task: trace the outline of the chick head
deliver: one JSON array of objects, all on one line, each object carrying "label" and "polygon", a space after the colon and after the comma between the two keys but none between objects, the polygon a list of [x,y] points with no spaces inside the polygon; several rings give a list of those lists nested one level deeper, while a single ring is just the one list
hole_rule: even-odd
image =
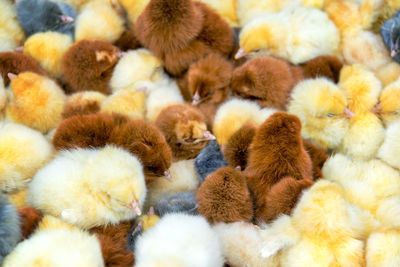
[{"label": "chick head", "polygon": [[393,122],[400,119],[400,80],[395,81],[384,88],[379,98],[379,104],[375,105],[372,111],[380,116],[386,126],[387,126]]},{"label": "chick head", "polygon": [[344,93],[339,87],[329,80],[325,78],[319,78],[301,81],[293,90],[288,108],[288,112],[297,115],[300,119],[303,127],[302,132],[303,137],[312,139],[324,147],[334,148],[338,146],[343,138],[349,127],[349,123],[348,118],[355,116],[347,107],[347,100]]}]

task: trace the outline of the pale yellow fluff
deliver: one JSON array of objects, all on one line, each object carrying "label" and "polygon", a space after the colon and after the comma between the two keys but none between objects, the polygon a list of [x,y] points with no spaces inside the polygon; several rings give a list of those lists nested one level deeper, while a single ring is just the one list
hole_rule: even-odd
[{"label": "pale yellow fluff", "polygon": [[255,124],[253,125],[257,126],[261,124],[272,114],[277,111],[272,108],[266,108],[262,109],[258,104],[253,101],[235,98],[226,102],[219,107],[215,116],[213,127],[213,132],[216,137],[217,141],[220,145],[225,145],[228,141],[231,136],[245,124],[248,123]]},{"label": "pale yellow fluff", "polygon": [[328,79],[322,78],[305,80],[297,84],[291,94],[291,99],[288,106],[288,112],[298,116],[302,124],[302,137],[313,140],[324,147],[328,147],[333,149],[339,146],[349,127],[349,123],[348,119],[344,117],[347,104],[347,100],[345,94],[338,86]]},{"label": "pale yellow fluff", "polygon": [[101,111],[108,113],[117,113],[127,115],[133,118],[144,118],[145,112],[145,93],[136,89],[132,88],[133,89],[120,90],[115,92],[104,100],[101,106]]},{"label": "pale yellow fluff", "polygon": [[121,5],[126,11],[130,22],[133,26],[135,24],[137,19],[150,1],[151,0],[118,0]]},{"label": "pale yellow fluff", "polygon": [[180,192],[194,192],[199,185],[199,181],[194,166],[194,159],[189,160],[183,160],[176,162],[172,163],[170,170],[172,178],[172,182],[171,182],[164,178],[159,178],[149,185],[147,197],[145,204],[146,207],[154,206],[164,196]]},{"label": "pale yellow fluff", "polygon": [[146,49],[137,49],[139,50],[130,51],[120,59],[114,69],[110,82],[110,86],[113,92],[125,89],[134,88],[136,84],[140,81],[144,81],[157,82],[161,80],[166,78],[166,74],[164,73],[161,61],[150,51]]},{"label": "pale yellow fluff", "polygon": [[24,189],[37,170],[46,164],[50,160],[52,153],[52,147],[41,133],[20,124],[8,122],[0,122],[0,187],[1,191],[10,192],[15,192]]},{"label": "pale yellow fluff", "polygon": [[388,85],[383,89],[379,98],[379,102],[381,110],[380,111],[380,117],[385,125],[387,127],[396,122],[400,120],[400,79],[398,79],[392,83]]},{"label": "pale yellow fluff", "polygon": [[367,241],[366,250],[366,267],[389,267],[400,266],[400,230],[399,226],[394,228],[382,228],[370,235]]},{"label": "pale yellow fluff", "polygon": [[25,38],[25,35],[18,21],[17,16],[15,5],[11,1],[7,0],[0,0],[0,52],[11,51],[18,46],[22,45]]},{"label": "pale yellow fluff", "polygon": [[146,189],[142,167],[137,157],[120,148],[110,146],[106,146],[98,150],[88,149],[79,149],[61,152],[57,157],[38,172],[34,177],[29,187],[28,203],[46,214],[61,218],[70,224],[87,229],[95,226],[107,224],[115,224],[123,220],[129,220],[135,218],[137,214],[130,209],[132,201],[137,201],[142,208],[146,195]]},{"label": "pale yellow fluff", "polygon": [[385,135],[384,141],[380,148],[378,153],[377,156],[388,164],[395,168],[400,169],[400,120],[390,124],[386,130]]},{"label": "pale yellow fluff", "polygon": [[283,58],[295,64],[301,63],[321,55],[339,55],[339,50],[340,34],[334,23],[329,18],[326,13],[318,9],[303,7],[289,8],[277,13],[273,13],[258,17],[252,20],[242,28],[239,39],[240,46],[246,54],[253,56],[258,56],[269,55]]},{"label": "pale yellow fluff", "polygon": [[70,229],[62,228],[60,229],[52,229],[40,231],[29,238],[19,243],[12,253],[5,258],[3,266],[6,267],[34,266],[41,267],[65,267],[69,266],[84,267],[100,267],[104,266],[103,258],[99,241],[95,236],[76,228]]},{"label": "pale yellow fluff", "polygon": [[396,81],[400,76],[400,65],[396,62],[393,61],[389,63],[382,66],[375,71],[375,74],[377,78],[379,78],[383,86],[386,86]]},{"label": "pale yellow fluff", "polygon": [[37,33],[29,37],[24,44],[24,53],[30,56],[35,59],[46,72],[50,75],[55,78],[59,78],[62,74],[62,69],[61,64],[63,56],[68,49],[73,43],[71,36],[57,32],[53,32],[45,32]]},{"label": "pale yellow fluff", "polygon": [[237,27],[239,26],[237,13],[237,0],[201,0],[199,1],[205,3],[208,5],[218,13],[231,27]]},{"label": "pale yellow fluff", "polygon": [[73,230],[74,228],[75,227],[71,225],[62,220],[50,215],[44,215],[42,219],[39,224],[35,230],[36,233],[41,231],[53,229],[66,229]]},{"label": "pale yellow fluff", "polygon": [[46,133],[52,129],[56,128],[61,120],[61,115],[63,111],[66,99],[66,97],[62,89],[52,80],[46,77],[30,72],[26,72],[19,74],[16,78],[11,81],[10,86],[12,93],[10,97],[9,104],[6,109],[6,116],[8,120],[26,125],[43,133]]},{"label": "pale yellow fluff", "polygon": [[14,193],[9,194],[9,198],[11,203],[16,207],[25,207],[26,205],[26,199],[28,194],[28,190],[26,187],[25,189],[18,191]]},{"label": "pale yellow fluff", "polygon": [[118,12],[113,6],[110,1],[94,0],[89,2],[84,6],[82,8],[79,14],[76,19],[75,34],[75,40],[77,41],[85,39],[90,40],[100,40],[112,43],[116,41],[120,37],[124,31],[124,21]]}]

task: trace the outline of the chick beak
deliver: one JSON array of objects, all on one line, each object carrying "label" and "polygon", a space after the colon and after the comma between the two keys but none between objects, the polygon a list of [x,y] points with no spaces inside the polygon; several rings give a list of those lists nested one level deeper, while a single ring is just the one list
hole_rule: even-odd
[{"label": "chick beak", "polygon": [[132,236],[133,236],[138,232],[142,231],[143,229],[143,220],[142,222],[141,220],[135,228],[133,232],[132,231]]},{"label": "chick beak", "polygon": [[375,105],[371,110],[371,112],[377,114],[381,114],[382,112],[382,105],[379,103]]},{"label": "chick beak", "polygon": [[170,170],[166,170],[164,173],[165,178],[169,181],[172,182],[173,182],[172,176],[171,175]]},{"label": "chick beak", "polygon": [[147,93],[148,88],[144,86],[137,89],[137,90],[144,93]]},{"label": "chick beak", "polygon": [[240,48],[235,55],[235,59],[237,60],[247,55],[244,49],[242,48]]},{"label": "chick beak", "polygon": [[126,54],[127,56],[127,52],[122,51],[118,51],[117,54],[118,58],[121,58],[125,56]]},{"label": "chick beak", "polygon": [[17,47],[13,50],[15,50],[15,52],[23,53],[24,49],[24,46],[21,46]]},{"label": "chick beak", "polygon": [[396,50],[391,50],[391,57],[395,57],[397,54]]},{"label": "chick beak", "polygon": [[70,16],[65,15],[61,15],[60,18],[63,23],[66,24],[70,23],[74,21],[74,20],[75,19]]},{"label": "chick beak", "polygon": [[203,140],[206,141],[216,140],[216,137],[209,131],[205,131],[203,134]]},{"label": "chick beak", "polygon": [[138,202],[135,200],[133,200],[130,207],[131,210],[135,211],[138,216],[141,216],[142,213]]},{"label": "chick beak", "polygon": [[200,97],[198,92],[197,91],[193,97],[192,105],[198,105],[200,102]]},{"label": "chick beak", "polygon": [[344,113],[344,117],[346,118],[350,118],[354,117],[354,113],[352,112],[347,108],[345,108]]},{"label": "chick beak", "polygon": [[10,73],[10,71],[7,75],[10,80],[15,80],[13,79],[17,78],[17,75],[13,73]]}]

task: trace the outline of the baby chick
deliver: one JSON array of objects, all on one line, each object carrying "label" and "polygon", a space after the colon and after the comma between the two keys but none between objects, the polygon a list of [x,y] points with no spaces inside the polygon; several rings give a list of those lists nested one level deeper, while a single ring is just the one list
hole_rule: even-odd
[{"label": "baby chick", "polygon": [[75,19],[77,14],[74,8],[70,5],[59,1],[41,0],[17,0],[16,3],[18,18],[18,20],[24,31],[27,37],[36,33],[50,31],[54,31],[70,35],[72,37],[74,33]]},{"label": "baby chick", "polygon": [[[183,214],[168,214],[161,219],[156,225],[141,235],[137,241],[135,249],[135,262],[137,267],[153,267],[162,265],[166,267],[179,266],[190,266],[194,267],[209,266],[222,267],[224,263],[219,240],[205,219],[199,216],[195,216]],[[197,249],[192,249],[194,245]]]},{"label": "baby chick", "polygon": [[329,55],[322,55],[307,61],[299,66],[300,66],[303,72],[304,78],[317,78],[324,77],[329,79],[336,83],[339,81],[340,70],[343,68],[343,64],[338,57]]},{"label": "baby chick", "polygon": [[73,94],[69,96],[65,104],[64,109],[62,115],[63,119],[71,117],[75,115],[84,115],[96,113],[100,111],[103,102],[107,97],[103,94],[98,92],[92,91],[84,91],[78,92]]},{"label": "baby chick", "polygon": [[106,42],[98,40],[81,40],[72,45],[63,56],[62,65],[62,70],[63,78],[68,86],[67,91],[71,92],[86,91],[97,91],[106,94],[110,93],[110,89],[108,83],[111,77],[114,67],[118,60],[118,52],[116,47]]},{"label": "baby chick", "polygon": [[98,0],[96,1],[90,1],[85,5],[81,9],[79,14],[76,20],[75,39],[78,41],[83,40],[96,40],[103,41],[111,43],[115,42],[121,36],[124,31],[124,21],[118,12],[118,10],[113,6],[112,1],[104,1]]},{"label": "baby chick", "polygon": [[396,62],[400,62],[400,53],[399,55],[400,49],[400,12],[395,12],[397,13],[393,15],[393,17],[384,22],[382,26],[381,27],[380,32],[383,40],[385,44],[389,49],[390,53],[390,55]]},{"label": "baby chick", "polygon": [[37,33],[31,36],[25,41],[24,46],[24,53],[30,56],[35,59],[46,72],[51,76],[55,78],[60,78],[62,74],[62,59],[64,55],[68,49],[73,43],[71,36],[56,32],[49,32],[45,32]]},{"label": "baby chick", "polygon": [[167,214],[172,213],[185,213],[191,215],[198,215],[198,204],[195,198],[195,192],[179,192],[174,194],[173,194],[162,197],[156,204],[154,207],[155,213],[161,217]]},{"label": "baby chick", "polygon": [[201,185],[196,192],[196,198],[199,205],[198,208],[199,213],[207,219],[212,224],[220,222],[224,222],[229,223],[239,221],[245,221],[250,222],[253,218],[253,205],[252,198],[246,183],[246,180],[240,172],[231,167],[222,167],[215,172],[209,175]]},{"label": "baby chick", "polygon": [[386,127],[387,127],[392,123],[398,121],[400,118],[400,104],[398,100],[400,99],[400,81],[399,79],[394,82],[390,84],[383,88],[379,97],[379,102],[370,110],[379,116]]},{"label": "baby chick", "polygon": [[21,53],[13,52],[4,52],[0,54],[0,72],[2,76],[5,86],[8,86],[10,82],[8,75],[8,73],[12,73],[17,75],[22,72],[27,72],[27,71],[36,73],[43,76],[47,76],[46,75],[45,71],[43,71],[35,60],[31,57],[27,55]]},{"label": "baby chick", "polygon": [[50,160],[52,153],[52,147],[41,133],[22,125],[9,122],[5,122],[1,121],[0,126],[0,190],[4,192],[15,192],[24,189],[37,170],[46,164]]},{"label": "baby chick", "polygon": [[324,148],[338,148],[349,128],[349,123],[348,119],[355,115],[347,107],[347,100],[344,92],[335,84],[331,81],[325,78],[318,78],[316,79],[308,79],[301,82],[293,89],[290,102],[288,106],[288,112],[296,115],[302,121],[302,136],[307,139],[311,140]]},{"label": "baby chick", "polygon": [[143,11],[148,3],[151,1],[149,0],[139,0],[141,1],[133,0],[119,0],[120,5],[126,10],[127,14],[127,18],[132,25],[135,25],[137,19]]},{"label": "baby chick", "polygon": [[205,123],[205,119],[202,113],[189,105],[185,104],[177,104],[166,107],[162,110],[158,116],[155,122],[156,127],[162,132],[168,144],[171,148],[174,160],[182,160],[195,158],[210,140],[215,140],[215,136],[208,131]]},{"label": "baby chick", "polygon": [[236,0],[229,0],[227,1],[223,0],[201,0],[199,1],[205,3],[217,12],[230,26],[234,28],[239,26],[238,22],[237,13],[237,8]]},{"label": "baby chick", "polygon": [[136,215],[141,215],[141,211],[146,195],[146,189],[142,166],[137,158],[122,149],[111,146],[107,146],[99,150],[87,149],[79,149],[61,152],[55,159],[39,171],[34,177],[29,186],[28,203],[43,212],[60,218],[69,223],[85,229],[100,225],[117,223],[122,220],[134,219]]},{"label": "baby chick", "polygon": [[55,128],[56,128],[60,121],[66,99],[66,97],[62,89],[52,80],[46,77],[30,72],[24,72],[15,77],[11,82],[10,87],[12,92],[9,103],[6,109],[6,117],[11,121],[23,124],[44,133],[46,133]]},{"label": "baby chick", "polygon": [[273,13],[257,17],[252,20],[242,28],[240,35],[240,48],[235,57],[237,59],[247,54],[254,55],[270,55],[283,58],[294,64],[302,63],[318,56],[325,55],[334,55],[338,53],[340,34],[334,23],[329,19],[328,15],[324,12],[314,8],[298,7],[285,9],[277,13]]},{"label": "baby chick", "polygon": [[20,219],[18,214],[14,206],[9,203],[7,197],[4,195],[0,194],[0,264],[2,264],[4,257],[11,253],[14,248],[21,239],[20,224]]},{"label": "baby chick", "polygon": [[132,118],[144,118],[145,114],[145,93],[142,91],[133,88],[131,89],[120,90],[115,92],[104,100],[101,105],[101,111],[107,113],[116,113],[126,115]]},{"label": "baby chick", "polygon": [[25,38],[25,34],[18,21],[17,16],[17,11],[15,5],[12,1],[6,0],[0,0],[0,52],[11,51],[22,44]]},{"label": "baby chick", "polygon": [[254,100],[263,107],[271,107],[279,109],[285,109],[291,90],[303,77],[302,71],[293,67],[287,62],[281,59],[270,57],[264,57],[260,58],[255,58],[246,62],[245,64],[235,69],[232,80],[231,86],[232,90],[232,94],[247,99]]},{"label": "baby chick", "polygon": [[202,149],[202,150],[196,158],[195,163],[195,169],[199,176],[200,184],[204,181],[207,176],[222,167],[227,166],[227,163],[223,155],[217,142],[215,141],[210,141],[207,146]]}]

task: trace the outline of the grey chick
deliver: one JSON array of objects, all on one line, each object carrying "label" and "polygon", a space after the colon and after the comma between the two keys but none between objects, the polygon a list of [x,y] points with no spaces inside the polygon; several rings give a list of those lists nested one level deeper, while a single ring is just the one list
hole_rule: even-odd
[{"label": "grey chick", "polygon": [[0,265],[1,267],[4,257],[10,253],[21,239],[22,237],[20,230],[20,222],[18,213],[13,205],[9,203],[8,199],[3,195],[0,194]]},{"label": "grey chick", "polygon": [[389,48],[391,57],[400,64],[400,11],[397,11],[395,15],[391,18],[385,21],[381,27],[380,32],[384,42],[387,47]]},{"label": "grey chick", "polygon": [[165,196],[158,201],[154,208],[157,215],[161,217],[169,213],[185,213],[191,215],[198,215],[198,204],[195,198],[195,194],[192,192],[180,192],[175,194]]},{"label": "grey chick", "polygon": [[27,37],[38,32],[55,31],[73,36],[74,34],[75,19],[77,15],[76,10],[69,4],[57,1],[43,0],[16,0],[18,21],[24,30]]},{"label": "grey chick", "polygon": [[227,166],[227,163],[223,155],[217,142],[215,140],[209,142],[207,146],[202,150],[195,160],[195,169],[199,175],[199,179],[200,185],[204,181],[207,176],[217,170],[221,167]]}]

